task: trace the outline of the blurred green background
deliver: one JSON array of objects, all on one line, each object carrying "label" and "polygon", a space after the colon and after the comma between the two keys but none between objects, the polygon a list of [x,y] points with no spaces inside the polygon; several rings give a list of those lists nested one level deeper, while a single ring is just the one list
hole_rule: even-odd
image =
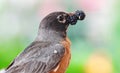
[{"label": "blurred green background", "polygon": [[[39,24],[42,18],[48,14],[55,11],[58,11],[73,12],[77,10],[82,10],[86,13],[86,17],[84,21],[78,21],[78,23],[74,26],[70,26],[68,30],[68,36],[70,39],[72,43],[71,45],[72,57],[69,67],[66,73],[119,73],[120,71],[120,44],[120,0],[0,0],[0,69],[6,68],[15,57],[34,40],[37,34]],[[102,70],[104,70],[107,72],[102,72]],[[98,72],[93,70],[97,70],[98,68]],[[106,68],[102,69],[100,69],[104,67]]]}]

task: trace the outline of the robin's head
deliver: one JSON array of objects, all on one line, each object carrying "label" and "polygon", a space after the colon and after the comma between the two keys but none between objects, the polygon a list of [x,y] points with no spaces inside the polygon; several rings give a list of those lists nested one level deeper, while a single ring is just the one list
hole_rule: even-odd
[{"label": "robin's head", "polygon": [[59,12],[55,12],[51,13],[44,18],[41,22],[40,27],[40,29],[46,29],[60,31],[65,31],[67,28],[69,24],[73,25],[77,23],[77,20],[83,20],[85,17],[85,15],[83,11],[81,11],[77,10],[76,12],[72,13]]},{"label": "robin's head", "polygon": [[66,36],[66,32],[67,28],[69,25],[69,24],[73,25],[77,23],[77,20],[83,20],[85,17],[85,15],[83,11],[77,11],[73,13],[58,12],[54,12],[49,14],[41,21],[38,32],[38,36],[37,36],[36,40],[48,41],[52,41],[53,42],[57,41],[57,42],[65,38]]}]

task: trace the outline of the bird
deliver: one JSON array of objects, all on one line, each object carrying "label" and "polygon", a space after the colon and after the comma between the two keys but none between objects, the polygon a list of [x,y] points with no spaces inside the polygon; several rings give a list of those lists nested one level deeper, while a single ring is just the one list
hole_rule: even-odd
[{"label": "bird", "polygon": [[83,11],[79,10],[76,11],[72,13],[69,13],[61,11],[59,11],[53,12],[44,17],[41,21],[39,27],[37,36],[34,41],[17,56],[5,70],[5,73],[65,73],[67,68],[68,68],[71,57],[70,43],[71,43],[68,37],[67,36],[67,29],[70,24],[73,25],[75,25],[77,22],[77,20],[83,20],[85,17],[85,13]]}]

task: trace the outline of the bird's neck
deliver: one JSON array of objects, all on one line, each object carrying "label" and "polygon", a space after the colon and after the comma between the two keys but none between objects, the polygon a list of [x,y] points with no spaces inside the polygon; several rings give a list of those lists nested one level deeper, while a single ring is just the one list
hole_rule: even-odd
[{"label": "bird's neck", "polygon": [[45,41],[54,42],[59,42],[65,39],[66,37],[66,31],[57,31],[51,30],[41,29],[38,31],[38,35],[35,40],[38,41],[44,41],[47,42]]}]

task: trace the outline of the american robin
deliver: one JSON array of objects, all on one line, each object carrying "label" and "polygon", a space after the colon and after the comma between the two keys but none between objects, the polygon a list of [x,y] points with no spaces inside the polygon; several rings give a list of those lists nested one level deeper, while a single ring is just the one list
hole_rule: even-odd
[{"label": "american robin", "polygon": [[70,42],[68,38],[67,39],[67,35],[66,31],[69,24],[73,25],[76,24],[77,20],[83,20],[85,16],[84,12],[80,11],[77,11],[73,13],[57,12],[55,12],[51,13],[44,18],[41,22],[39,28],[38,34],[36,38],[21,54],[15,58],[13,62],[6,68],[6,73],[65,73],[66,70],[69,64],[70,59],[71,55],[70,50]]}]

